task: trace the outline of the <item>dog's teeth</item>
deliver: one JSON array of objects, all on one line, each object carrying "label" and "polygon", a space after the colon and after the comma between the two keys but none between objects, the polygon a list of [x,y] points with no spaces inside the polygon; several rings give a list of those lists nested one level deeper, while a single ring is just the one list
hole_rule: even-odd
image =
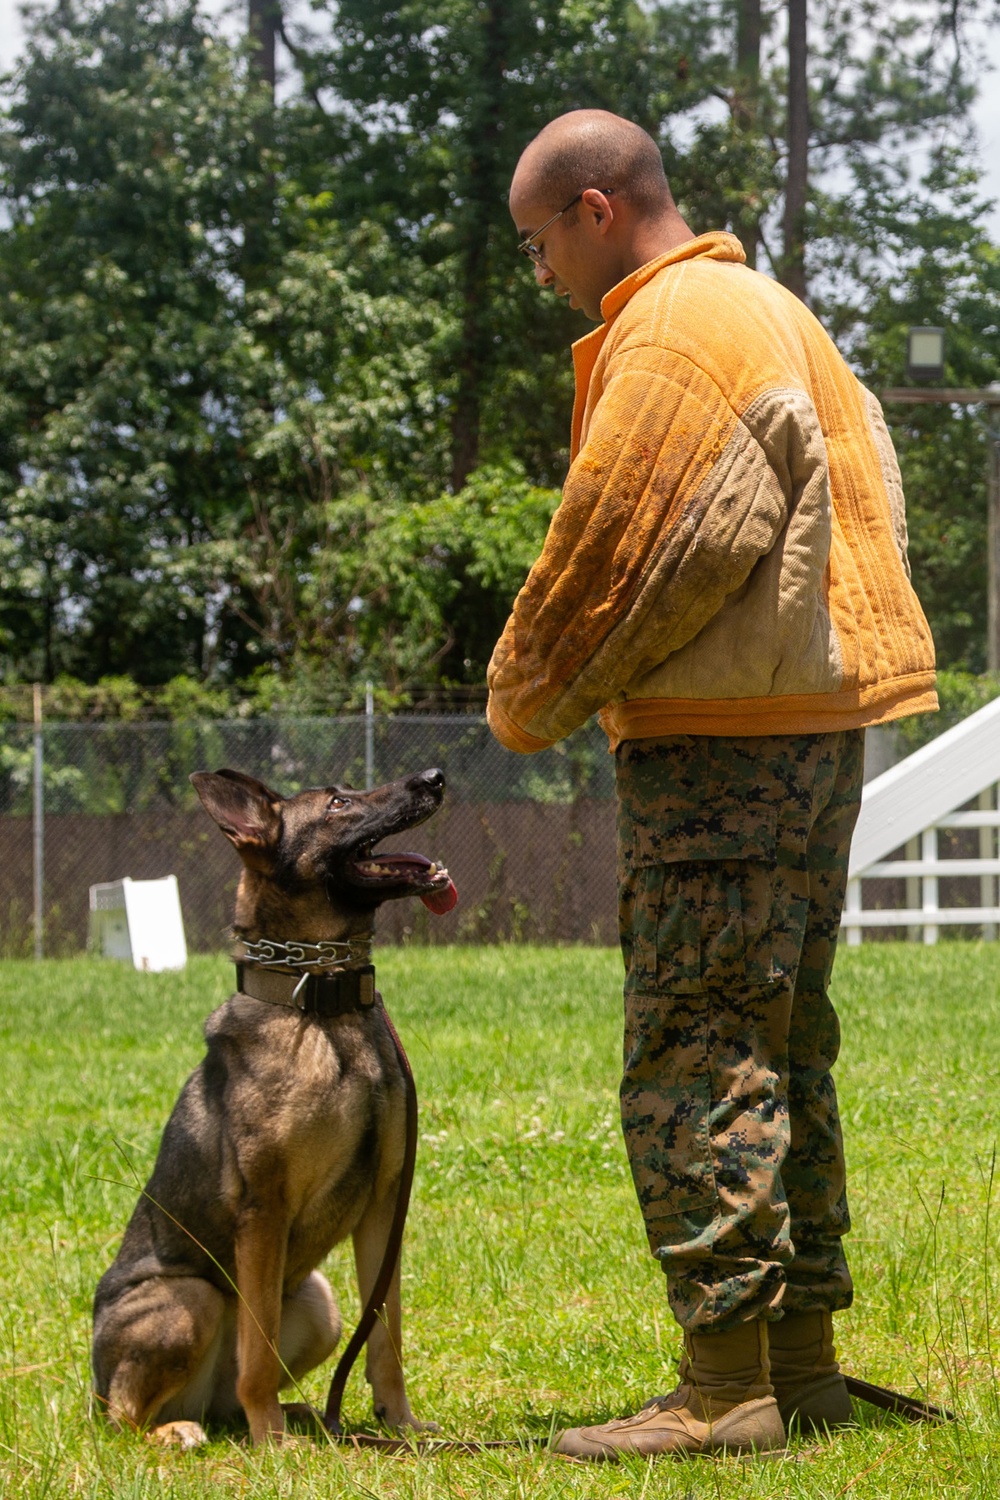
[{"label": "dog's teeth", "polygon": [[428,868],[427,874],[430,879],[436,876],[438,872],[438,867],[436,863],[432,861]]}]

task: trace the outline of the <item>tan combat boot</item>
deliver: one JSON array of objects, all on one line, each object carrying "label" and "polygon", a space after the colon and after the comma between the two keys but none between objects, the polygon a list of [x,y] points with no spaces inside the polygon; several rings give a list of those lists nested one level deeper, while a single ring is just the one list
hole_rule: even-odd
[{"label": "tan combat boot", "polygon": [[851,1400],[835,1356],[832,1315],[827,1312],[787,1314],[779,1321],[769,1325],[771,1378],[782,1418],[787,1427],[796,1422],[803,1431],[833,1429],[851,1423],[853,1419]]},{"label": "tan combat boot", "polygon": [[769,1379],[768,1348],[768,1323],[754,1319],[726,1332],[687,1334],[678,1388],[671,1394],[655,1398],[634,1416],[593,1427],[570,1429],[560,1435],[554,1451],[566,1456],[596,1460],[617,1460],[621,1455],[700,1454],[754,1450],[767,1451],[785,1447],[785,1433]]}]

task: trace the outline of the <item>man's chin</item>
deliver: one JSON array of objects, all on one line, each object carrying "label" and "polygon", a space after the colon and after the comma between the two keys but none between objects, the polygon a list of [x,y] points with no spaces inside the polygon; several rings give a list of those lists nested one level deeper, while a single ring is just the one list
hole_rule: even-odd
[{"label": "man's chin", "polygon": [[570,294],[568,298],[569,305],[572,310],[582,312],[584,316],[593,321],[597,322],[601,321],[601,315],[599,311],[589,308]]},{"label": "man's chin", "polygon": [[590,309],[583,303],[567,288],[556,287],[555,291],[557,296],[566,300],[571,310],[582,312],[590,321],[601,322],[601,314],[599,309]]}]

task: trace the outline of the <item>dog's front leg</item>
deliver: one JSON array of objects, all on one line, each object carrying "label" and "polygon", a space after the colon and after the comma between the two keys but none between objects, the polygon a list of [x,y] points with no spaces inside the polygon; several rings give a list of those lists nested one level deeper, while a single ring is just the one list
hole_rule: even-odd
[{"label": "dog's front leg", "polygon": [[278,1348],[280,1329],[282,1287],[287,1228],[284,1214],[272,1206],[255,1206],[244,1210],[237,1225],[235,1256],[238,1301],[237,1324],[237,1395],[248,1420],[252,1442],[257,1445],[270,1439],[280,1441],[286,1428],[278,1394],[282,1376]]},{"label": "dog's front leg", "polygon": [[[368,1339],[366,1354],[366,1376],[372,1388],[374,1410],[377,1417],[391,1427],[419,1429],[425,1425],[417,1421],[411,1410],[405,1389],[402,1360],[400,1265],[397,1261],[385,1305]],[[395,1207],[395,1198],[391,1195],[388,1200],[372,1206],[361,1220],[353,1236],[358,1282],[362,1305],[366,1304],[380,1269]]]}]

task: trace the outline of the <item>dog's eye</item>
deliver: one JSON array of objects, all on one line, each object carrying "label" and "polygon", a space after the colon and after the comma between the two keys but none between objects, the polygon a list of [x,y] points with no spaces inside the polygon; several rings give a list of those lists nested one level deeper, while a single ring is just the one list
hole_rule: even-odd
[{"label": "dog's eye", "polygon": [[350,805],[348,799],[338,796],[334,796],[329,800],[328,807],[328,811],[337,811]]}]

